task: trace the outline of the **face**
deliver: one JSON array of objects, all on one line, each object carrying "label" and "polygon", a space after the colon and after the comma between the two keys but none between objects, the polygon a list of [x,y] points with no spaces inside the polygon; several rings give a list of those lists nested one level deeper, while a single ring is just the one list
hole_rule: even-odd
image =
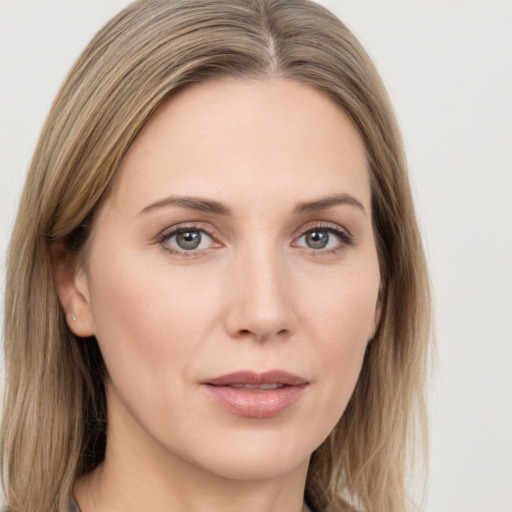
[{"label": "face", "polygon": [[270,79],[251,82],[228,80],[189,87],[166,102],[147,123],[122,162],[111,191],[97,211],[84,267],[79,269],[61,295],[66,310],[78,318],[69,325],[78,336],[96,335],[108,370],[109,446],[124,442],[124,447],[168,461],[177,459],[211,474],[245,479],[282,475],[308,462],[309,456],[331,431],[343,413],[358,378],[365,349],[376,328],[380,277],[371,219],[371,201],[368,173],[362,141],[344,112],[322,93],[294,81]]}]

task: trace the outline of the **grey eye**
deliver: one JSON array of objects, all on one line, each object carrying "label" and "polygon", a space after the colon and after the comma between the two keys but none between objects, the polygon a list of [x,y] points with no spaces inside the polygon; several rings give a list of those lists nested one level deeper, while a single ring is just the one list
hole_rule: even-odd
[{"label": "grey eye", "polygon": [[177,232],[175,235],[176,245],[180,248],[188,251],[196,249],[201,245],[202,234],[200,230],[187,229]]},{"label": "grey eye", "polygon": [[304,236],[305,238],[305,243],[309,248],[316,249],[322,249],[326,247],[329,241],[330,233],[326,230],[322,230],[317,229],[306,232]]},{"label": "grey eye", "polygon": [[170,233],[163,235],[160,242],[164,248],[174,254],[185,256],[188,253],[194,253],[209,249],[215,246],[214,240],[212,238],[203,228],[200,228],[183,226]]}]

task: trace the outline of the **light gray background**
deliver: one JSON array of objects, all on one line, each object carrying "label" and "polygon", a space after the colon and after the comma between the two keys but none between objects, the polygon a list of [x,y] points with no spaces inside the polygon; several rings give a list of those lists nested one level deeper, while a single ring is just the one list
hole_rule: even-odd
[{"label": "light gray background", "polygon": [[[434,289],[438,347],[438,358],[431,385],[431,475],[426,510],[434,512],[512,512],[512,98],[512,0],[326,0],[322,2],[350,26],[373,56],[385,80],[403,128],[419,215],[429,258]],[[0,251],[2,255],[0,279],[4,281],[3,258],[25,172],[39,132],[54,95],[74,59],[99,27],[129,2],[121,0],[0,0],[0,122]]]}]

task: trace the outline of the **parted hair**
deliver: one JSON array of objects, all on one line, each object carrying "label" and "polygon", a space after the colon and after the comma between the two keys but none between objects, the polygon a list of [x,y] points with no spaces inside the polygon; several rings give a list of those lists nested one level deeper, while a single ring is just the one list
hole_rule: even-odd
[{"label": "parted hair", "polygon": [[5,311],[5,349],[6,385],[2,431],[2,472],[6,505],[11,512],[54,512],[67,510],[74,480],[98,466],[104,458],[107,429],[107,415],[104,382],[106,370],[95,338],[78,338],[68,329],[56,289],[52,247],[60,243],[78,255],[83,254],[95,212],[128,148],[156,109],[175,92],[191,84],[230,77],[242,80],[275,77],[301,82],[324,92],[348,115],[364,142],[372,196],[372,217],[381,273],[380,305],[382,312],[379,328],[367,348],[360,377],[347,408],[333,431],[312,455],[305,492],[308,503],[319,512],[404,512],[413,506],[408,496],[407,476],[411,473],[414,451],[423,455],[426,437],[424,393],[425,372],[430,336],[430,296],[425,259],[413,206],[402,141],[385,89],[370,58],[347,27],[326,9],[308,0],[141,0],[128,6],[95,35],[67,76],[46,119],[28,174],[7,256]]}]

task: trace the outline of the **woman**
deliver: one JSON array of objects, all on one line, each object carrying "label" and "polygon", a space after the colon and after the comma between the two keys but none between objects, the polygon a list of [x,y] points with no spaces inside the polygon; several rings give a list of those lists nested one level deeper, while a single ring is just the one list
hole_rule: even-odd
[{"label": "woman", "polygon": [[32,162],[9,251],[6,294],[6,348],[7,392],[2,433],[4,484],[8,509],[13,511],[102,510],[231,510],[407,511],[406,477],[409,450],[423,427],[423,379],[428,338],[428,281],[398,132],[384,89],[370,60],[348,29],[326,10],[306,0],[233,0],[217,3],[206,0],[153,0],[133,3],[103,28],[81,55],[54,102]]}]

